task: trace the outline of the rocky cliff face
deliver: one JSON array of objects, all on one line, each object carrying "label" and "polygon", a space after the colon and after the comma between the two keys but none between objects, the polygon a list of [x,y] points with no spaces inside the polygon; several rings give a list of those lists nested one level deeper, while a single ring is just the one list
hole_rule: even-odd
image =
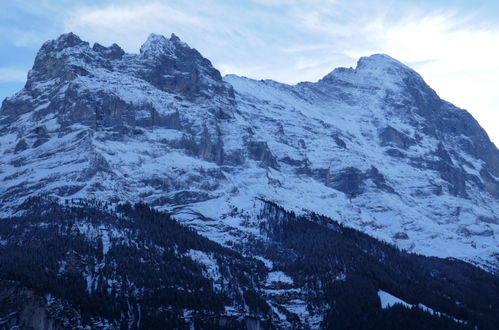
[{"label": "rocky cliff face", "polygon": [[[0,328],[5,329],[10,329],[18,327],[29,329],[58,330],[68,328],[64,324],[49,314],[50,313],[58,316],[71,313],[76,314],[75,311],[62,302],[52,298],[49,294],[46,298],[39,295],[31,289],[24,287],[18,282],[0,280],[0,305],[2,313],[0,320]],[[59,304],[56,309],[55,304]]]},{"label": "rocky cliff face", "polygon": [[361,58],[355,69],[338,68],[316,83],[307,82],[292,86],[267,80],[258,81],[236,76],[222,77],[209,61],[174,35],[169,38],[152,34],[136,54],[127,54],[118,46],[91,45],[70,33],[44,44],[38,53],[24,89],[3,101],[0,113],[0,193],[2,214],[10,216],[28,196],[49,195],[64,201],[78,198],[102,200],[108,202],[141,200],[169,212],[204,235],[224,245],[260,238],[254,207],[256,198],[269,200],[300,214],[318,212],[416,253],[463,259],[493,270],[499,266],[497,250],[499,230],[499,151],[469,113],[441,99],[416,72],[384,54]]}]

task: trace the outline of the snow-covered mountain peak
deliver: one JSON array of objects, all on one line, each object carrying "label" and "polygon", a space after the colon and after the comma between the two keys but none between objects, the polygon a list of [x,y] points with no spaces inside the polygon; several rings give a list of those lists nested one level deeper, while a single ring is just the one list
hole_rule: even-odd
[{"label": "snow-covered mountain peak", "polygon": [[181,40],[176,34],[172,33],[169,40],[177,46],[190,48],[188,44]]},{"label": "snow-covered mountain peak", "polygon": [[194,52],[198,54],[202,57],[198,52],[194,50],[186,43],[181,40],[178,36],[173,33],[171,34],[170,39],[162,35],[151,33],[140,49],[141,54],[146,57],[157,57],[166,56],[175,57],[177,53],[190,52]]},{"label": "snow-covered mountain peak", "polygon": [[80,45],[89,45],[88,42],[83,41],[80,37],[75,34],[71,32],[67,33],[65,33],[59,36],[57,39],[50,41],[47,42],[46,45],[51,45],[55,48],[53,49],[59,51],[64,49],[65,48],[74,47]]},{"label": "snow-covered mountain peak", "polygon": [[231,87],[224,83],[220,74],[212,65],[210,61],[202,56],[197,50],[190,47],[177,36],[173,33],[169,39],[161,35],[151,34],[140,49],[140,56],[139,61],[146,66],[144,71],[148,76],[146,79],[157,88],[164,89],[167,84],[169,92],[173,90],[182,94],[191,96],[200,95],[211,97],[216,94],[231,98],[233,93]]},{"label": "snow-covered mountain peak", "polygon": [[162,56],[160,55],[169,56],[174,56],[175,52],[175,46],[173,42],[162,35],[151,33],[145,42],[140,49],[140,53],[146,56]]},{"label": "snow-covered mountain peak", "polygon": [[[64,286],[54,297],[75,297],[89,305],[94,301],[115,310],[116,327],[158,328],[157,319],[196,319],[195,327],[205,311],[210,319],[223,312],[223,323],[209,323],[209,327],[242,328],[225,322],[237,318],[251,328],[268,328],[262,323],[248,323],[247,313],[271,313],[277,328],[330,328],[329,323],[320,323],[334,313],[355,310],[354,315],[365,315],[370,309],[379,319],[379,298],[421,303],[454,316],[469,315],[470,321],[483,312],[493,315],[494,284],[480,271],[453,261],[411,256],[348,228],[352,227],[407,251],[433,256],[458,258],[499,274],[499,151],[469,113],[439,98],[414,70],[383,54],[360,59],[356,68],[338,68],[320,81],[292,85],[228,75],[223,79],[209,61],[174,35],[169,38],[152,34],[137,54],[127,54],[117,45],[91,45],[70,33],[43,44],[24,88],[3,102],[0,113],[0,218],[5,218],[0,229],[0,273],[43,289]],[[204,296],[221,302],[213,313],[196,302],[186,305],[193,296]],[[150,209],[142,203],[167,213],[205,238]],[[2,325],[26,311],[15,306],[15,311],[0,320]],[[53,305],[52,292],[48,308],[65,318],[71,315]],[[89,328],[114,326],[86,316],[93,321]],[[169,307],[172,295],[181,303],[174,310]],[[11,289],[0,279],[0,296]],[[25,299],[23,294],[20,301],[30,306],[34,298]],[[245,306],[253,301],[254,311]],[[484,293],[487,299],[473,298]]]},{"label": "snow-covered mountain peak", "polygon": [[[7,212],[27,197],[44,193],[61,199],[95,198],[107,201],[141,200],[161,208],[175,210],[178,217],[211,235],[220,235],[217,229],[256,232],[258,227],[240,224],[251,215],[236,213],[233,208],[249,212],[256,198],[262,198],[299,212],[315,212],[326,215],[415,252],[494,264],[498,237],[499,153],[484,131],[468,113],[440,99],[415,71],[385,55],[375,55],[361,59],[355,69],[338,68],[317,83],[302,83],[292,86],[268,80],[260,81],[229,75],[224,80],[208,59],[173,35],[169,38],[152,34],[138,54],[127,54],[117,45],[106,47],[96,44],[92,47],[71,33],[45,44],[39,52],[25,88],[4,102],[0,111],[0,201]],[[199,216],[215,220],[213,226],[199,221]],[[449,251],[442,251],[441,246],[449,246]]]},{"label": "snow-covered mountain peak", "polygon": [[358,60],[356,68],[337,68],[319,81],[328,84],[334,83],[349,84],[366,88],[397,91],[417,88],[427,94],[435,94],[417,72],[399,61],[385,54],[375,54],[367,57],[362,57]]},{"label": "snow-covered mountain peak", "polygon": [[358,60],[356,70],[375,70],[379,71],[382,70],[393,69],[406,70],[413,71],[413,70],[401,62],[395,59],[388,55],[384,54],[373,54],[373,55],[362,57]]},{"label": "snow-covered mountain peak", "polygon": [[34,69],[41,66],[50,58],[54,59],[58,59],[72,57],[80,57],[79,55],[90,52],[91,50],[89,43],[87,41],[83,41],[80,37],[73,33],[69,32],[61,35],[56,39],[45,42],[40,49],[36,56],[34,65]]}]

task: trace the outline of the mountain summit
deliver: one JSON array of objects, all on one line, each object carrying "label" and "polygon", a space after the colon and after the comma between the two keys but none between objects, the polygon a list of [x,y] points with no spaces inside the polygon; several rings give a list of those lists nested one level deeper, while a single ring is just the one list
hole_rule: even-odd
[{"label": "mountain summit", "polygon": [[[356,68],[337,68],[317,82],[304,82],[292,86],[269,80],[259,81],[232,75],[223,78],[211,62],[172,34],[169,38],[152,33],[137,54],[127,54],[116,44],[106,47],[99,44],[91,45],[69,32],[44,44],[38,53],[24,89],[3,101],[0,113],[0,212],[4,217],[26,214],[26,205],[41,197],[65,205],[92,200],[116,207],[119,203],[140,201],[166,213],[210,240],[246,255],[263,258],[272,239],[284,239],[281,217],[301,223],[307,219],[333,232],[342,231],[324,219],[334,219],[341,226],[351,227],[410,252],[428,256],[459,259],[495,273],[499,268],[499,152],[485,132],[468,112],[441,99],[414,70],[384,54],[360,58]],[[113,232],[105,222],[106,238],[99,228],[80,226],[78,231],[92,240],[101,237],[107,249],[112,249]],[[296,303],[299,322],[317,325],[316,312]],[[279,272],[274,274],[285,290],[289,304],[293,304],[292,280]],[[138,211],[126,206],[123,212],[138,217]],[[201,252],[189,252],[191,257],[198,261]],[[55,208],[54,214],[74,214]],[[206,264],[206,272],[214,272],[215,266]],[[122,232],[131,241],[133,234]],[[257,279],[246,279],[247,283],[256,283]],[[212,258],[201,255],[205,263]],[[343,275],[335,273],[340,282]]]},{"label": "mountain summit", "polygon": [[[152,33],[137,54],[125,54],[119,46],[90,45],[71,32],[44,44],[38,53],[24,89],[3,102],[0,114],[2,141],[1,179],[3,184],[0,192],[4,213],[32,195],[47,194],[61,198],[96,198],[104,200],[143,200],[163,209],[174,210],[188,223],[194,221],[184,210],[193,210],[213,219],[224,219],[231,206],[244,209],[255,198],[263,198],[300,212],[318,211],[406,248],[429,255],[450,256],[494,264],[498,261],[492,255],[497,245],[499,152],[469,113],[441,100],[416,72],[386,55],[374,55],[360,59],[355,69],[338,68],[316,83],[301,83],[295,86],[230,76],[224,80],[207,59],[173,35],[169,39]],[[220,221],[223,226],[240,221],[237,215],[230,222]],[[407,239],[396,239],[402,232]],[[213,209],[214,204],[227,206]]]}]

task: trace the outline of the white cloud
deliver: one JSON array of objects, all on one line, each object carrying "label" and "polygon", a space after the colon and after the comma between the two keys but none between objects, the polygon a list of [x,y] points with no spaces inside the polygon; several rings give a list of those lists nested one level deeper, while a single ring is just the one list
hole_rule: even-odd
[{"label": "white cloud", "polygon": [[65,20],[66,30],[75,32],[86,38],[97,40],[104,43],[108,43],[119,42],[122,46],[130,51],[137,51],[138,47],[145,39],[149,33],[154,32],[166,34],[173,31],[176,25],[189,26],[201,26],[203,23],[201,19],[178,10],[164,3],[156,2],[144,5],[138,4],[112,5],[105,7],[80,7]]}]

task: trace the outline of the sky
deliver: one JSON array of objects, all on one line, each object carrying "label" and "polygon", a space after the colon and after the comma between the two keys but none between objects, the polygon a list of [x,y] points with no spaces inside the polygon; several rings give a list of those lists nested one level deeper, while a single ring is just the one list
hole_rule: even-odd
[{"label": "sky", "polygon": [[128,52],[136,53],[150,33],[169,35],[174,33],[209,59],[222,74],[236,74],[258,79],[270,79],[291,84],[303,81],[316,81],[337,67],[355,67],[358,57],[384,52],[418,71],[429,85],[444,99],[470,112],[486,130],[495,144],[499,145],[499,53],[499,2],[492,0],[461,1],[457,0],[384,0],[372,1],[362,0],[154,0],[146,1],[134,0],[0,0],[0,101],[21,89],[38,50],[44,42],[70,30],[91,43],[96,42],[106,45],[117,43]]}]

